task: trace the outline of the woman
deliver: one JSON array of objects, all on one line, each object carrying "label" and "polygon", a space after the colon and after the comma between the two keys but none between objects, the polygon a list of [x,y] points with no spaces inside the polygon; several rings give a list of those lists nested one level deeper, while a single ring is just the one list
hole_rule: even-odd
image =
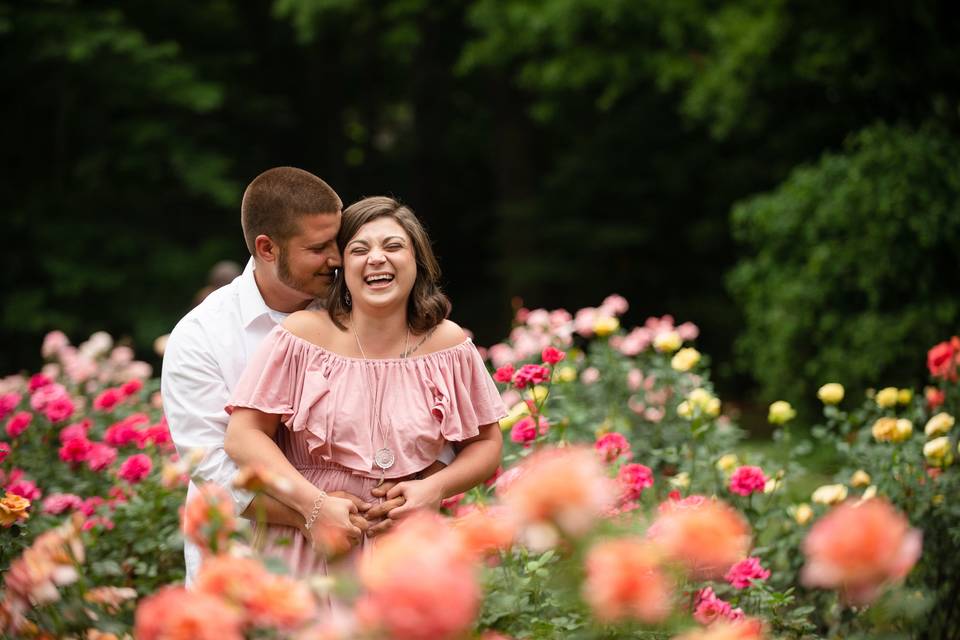
[{"label": "woman", "polygon": [[[451,306],[439,287],[439,268],[426,233],[411,210],[387,196],[364,199],[344,210],[338,240],[344,267],[331,290],[326,311],[299,311],[273,330],[247,368],[232,397],[225,447],[238,466],[264,466],[283,479],[284,491],[272,490],[273,495],[303,515],[308,540],[289,527],[271,527],[270,538],[284,536],[294,542],[281,551],[298,575],[326,569],[312,549],[333,528],[357,542],[363,539],[355,501],[329,494],[341,490],[373,504],[379,500],[371,491],[385,480],[399,481],[385,496],[402,504],[388,514],[395,520],[419,508],[436,509],[442,499],[463,492],[489,478],[499,465],[502,443],[498,420],[507,413],[475,347],[458,325],[446,319]],[[449,466],[425,478],[421,473],[435,462],[447,441],[453,443],[458,455]]]}]

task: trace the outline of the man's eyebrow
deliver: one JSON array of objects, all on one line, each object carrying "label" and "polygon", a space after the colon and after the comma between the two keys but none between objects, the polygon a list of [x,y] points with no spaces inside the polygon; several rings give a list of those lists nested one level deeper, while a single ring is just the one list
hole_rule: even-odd
[{"label": "man's eyebrow", "polygon": [[307,245],[307,249],[319,249],[324,248],[330,245],[334,240],[329,240],[324,242],[319,242]]}]

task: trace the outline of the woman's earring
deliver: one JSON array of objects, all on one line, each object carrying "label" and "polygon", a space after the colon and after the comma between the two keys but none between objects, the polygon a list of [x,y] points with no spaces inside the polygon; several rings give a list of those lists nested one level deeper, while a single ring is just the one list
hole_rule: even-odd
[{"label": "woman's earring", "polygon": [[346,290],[344,295],[344,299],[345,303],[348,307],[353,305],[352,304],[352,298],[350,293],[349,290]]}]

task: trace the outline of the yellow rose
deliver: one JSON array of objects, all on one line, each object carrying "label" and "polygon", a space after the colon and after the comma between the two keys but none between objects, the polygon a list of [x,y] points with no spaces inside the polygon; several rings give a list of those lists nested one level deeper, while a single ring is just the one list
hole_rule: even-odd
[{"label": "yellow rose", "polygon": [[893,440],[894,435],[896,428],[896,418],[884,417],[878,419],[873,425],[871,430],[874,438],[879,442],[888,442]]},{"label": "yellow rose", "polygon": [[678,350],[682,345],[682,340],[676,331],[671,331],[667,332],[662,332],[657,334],[654,339],[653,344],[656,350],[663,353],[672,353]]},{"label": "yellow rose", "polygon": [[688,472],[681,472],[669,479],[669,482],[673,487],[681,489],[686,489],[690,484],[690,477]]},{"label": "yellow rose", "polygon": [[898,401],[898,389],[894,387],[886,387],[877,392],[875,399],[876,404],[880,407],[885,409],[895,407]]},{"label": "yellow rose", "polygon": [[797,505],[791,509],[794,520],[800,525],[803,526],[809,523],[812,519],[814,515],[813,510],[809,504],[803,503],[798,505]]},{"label": "yellow rose", "polygon": [[864,470],[860,469],[855,472],[851,477],[850,481],[850,485],[854,487],[861,487],[870,485],[871,481],[870,475]]},{"label": "yellow rose", "polygon": [[931,417],[925,425],[924,432],[927,437],[931,437],[945,435],[955,425],[955,420],[953,416],[945,412],[941,412]]},{"label": "yellow rose", "polygon": [[897,404],[904,406],[908,405],[911,401],[913,397],[913,393],[912,389],[899,389],[897,397]]},{"label": "yellow rose", "polygon": [[692,418],[693,414],[693,407],[689,401],[684,401],[679,404],[677,408],[677,412],[678,416],[687,419]]},{"label": "yellow rose", "polygon": [[713,397],[708,401],[704,410],[707,415],[711,417],[715,417],[719,416],[721,409],[721,402],[719,398]]},{"label": "yellow rose", "polygon": [[911,421],[907,419],[898,419],[896,422],[892,440],[895,442],[902,442],[910,438],[913,432],[913,425]]},{"label": "yellow rose", "polygon": [[620,326],[619,320],[616,317],[602,316],[595,321],[593,329],[595,334],[600,337],[605,337],[615,332]]},{"label": "yellow rose", "polygon": [[687,372],[694,368],[699,362],[701,358],[701,353],[694,348],[688,347],[679,350],[673,357],[671,361],[671,365],[673,369],[682,372]]},{"label": "yellow rose", "polygon": [[527,400],[531,400],[538,405],[546,400],[549,393],[548,387],[541,385],[536,385],[524,394]]},{"label": "yellow rose", "polygon": [[828,505],[832,505],[837,504],[845,500],[848,494],[847,487],[841,484],[833,484],[831,485],[824,485],[816,489],[812,495],[811,500],[816,503]]},{"label": "yellow rose", "polygon": [[935,494],[931,499],[931,503],[936,506],[938,506],[944,502],[944,495],[942,494]]},{"label": "yellow rose", "polygon": [[769,478],[764,485],[763,494],[771,494],[779,488],[781,481],[779,478]]},{"label": "yellow rose", "polygon": [[843,400],[845,391],[842,385],[838,383],[827,383],[820,387],[817,393],[818,398],[826,405],[834,405],[838,404]]},{"label": "yellow rose", "polygon": [[769,408],[768,421],[773,424],[784,424],[792,419],[796,416],[796,412],[788,402],[780,400],[771,404]]},{"label": "yellow rose", "polygon": [[860,500],[863,501],[868,500],[874,498],[877,494],[878,490],[875,485],[870,485],[864,492]]},{"label": "yellow rose", "polygon": [[722,456],[716,463],[716,468],[724,472],[729,473],[733,471],[739,464],[738,457],[733,452]]},{"label": "yellow rose", "polygon": [[575,368],[571,366],[563,366],[556,369],[555,374],[555,380],[561,382],[567,383],[575,381],[577,378],[577,372]]},{"label": "yellow rose", "polygon": [[522,401],[516,404],[509,410],[508,415],[500,420],[500,426],[502,430],[507,430],[511,428],[522,418],[529,415],[530,412],[527,403]]},{"label": "yellow rose", "polygon": [[949,438],[945,436],[941,436],[928,441],[923,447],[923,453],[928,462],[935,466],[945,467],[950,465],[953,461],[950,446]]},{"label": "yellow rose", "polygon": [[27,510],[31,504],[29,500],[16,494],[6,492],[5,496],[0,500],[0,526],[9,527],[16,523],[19,520],[26,520],[29,516]]},{"label": "yellow rose", "polygon": [[702,388],[699,387],[692,390],[687,396],[688,401],[693,405],[699,408],[704,408],[713,396],[711,393]]}]

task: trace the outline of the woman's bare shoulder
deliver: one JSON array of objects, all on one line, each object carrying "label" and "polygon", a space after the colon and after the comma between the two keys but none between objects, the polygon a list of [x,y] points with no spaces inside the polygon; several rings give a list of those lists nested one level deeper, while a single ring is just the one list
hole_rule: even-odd
[{"label": "woman's bare shoulder", "polygon": [[283,327],[292,334],[298,337],[321,347],[328,347],[334,335],[338,331],[325,310],[301,310],[290,314],[282,323]]},{"label": "woman's bare shoulder", "polygon": [[450,320],[444,320],[428,333],[423,345],[420,349],[421,353],[429,353],[446,349],[458,346],[468,339],[468,334],[457,324]]}]

